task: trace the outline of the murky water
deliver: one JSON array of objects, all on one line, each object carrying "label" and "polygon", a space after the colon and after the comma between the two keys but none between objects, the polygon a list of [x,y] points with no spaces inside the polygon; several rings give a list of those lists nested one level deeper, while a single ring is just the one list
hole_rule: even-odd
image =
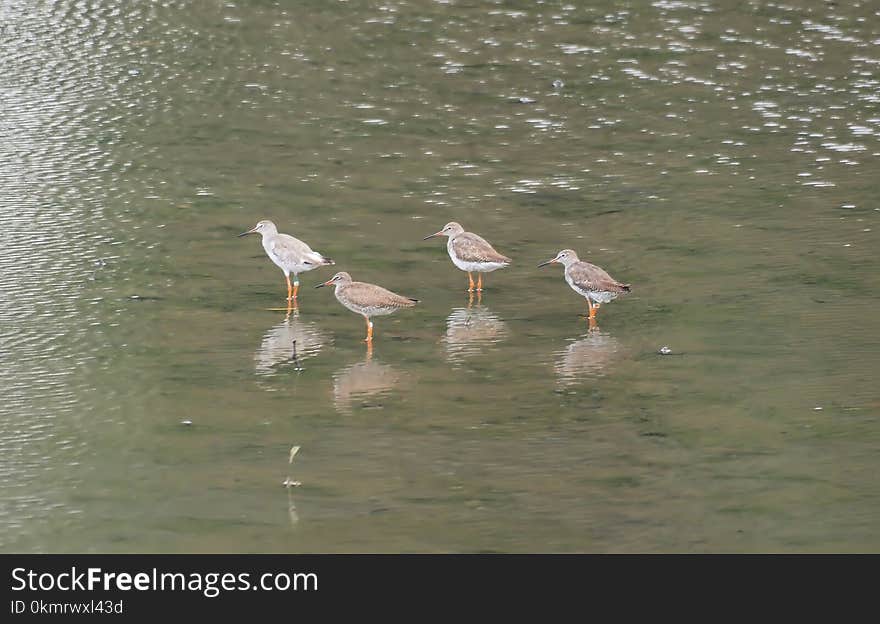
[{"label": "murky water", "polygon": [[[880,320],[879,316],[880,8],[872,2],[288,2],[7,2],[0,4],[0,389],[0,550],[29,552],[374,551],[880,551]],[[298,315],[284,313],[285,281],[254,239],[234,237],[264,217],[336,259],[339,269],[422,301],[417,308],[377,319],[373,352],[365,350],[363,321],[313,285],[330,277],[334,268],[305,273]],[[484,297],[468,304],[465,274],[452,267],[441,240],[420,241],[452,219],[487,237],[515,263],[488,276]],[[598,331],[587,332],[582,301],[564,283],[560,267],[534,267],[568,246],[635,289],[600,311]]]}]

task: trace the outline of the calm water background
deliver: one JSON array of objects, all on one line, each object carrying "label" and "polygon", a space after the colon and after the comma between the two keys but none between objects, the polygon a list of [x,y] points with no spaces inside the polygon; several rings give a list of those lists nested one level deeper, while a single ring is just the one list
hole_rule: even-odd
[{"label": "calm water background", "polygon": [[[877,294],[880,287],[880,10],[876,3],[807,1],[507,2],[145,2],[4,0],[0,13],[0,550],[29,552],[374,551],[880,551],[880,319]],[[337,260],[338,268],[423,301],[417,309],[378,319],[372,356],[363,348],[363,322],[313,285],[332,276],[332,268],[304,274],[299,316],[284,314],[285,281],[254,239],[234,236],[265,217]],[[452,266],[440,241],[420,241],[453,218],[490,239],[515,264],[489,276],[481,305],[468,306],[465,275]],[[634,285],[633,294],[601,309],[598,332],[587,333],[583,301],[566,286],[559,267],[533,268],[566,246]],[[296,337],[300,365],[289,361]]]}]

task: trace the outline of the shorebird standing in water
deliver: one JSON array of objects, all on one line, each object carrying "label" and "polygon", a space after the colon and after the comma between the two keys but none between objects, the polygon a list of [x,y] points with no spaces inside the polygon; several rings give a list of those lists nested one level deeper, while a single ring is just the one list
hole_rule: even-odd
[{"label": "shorebird standing in water", "polygon": [[[279,233],[275,224],[268,220],[261,220],[254,228],[237,235],[241,237],[254,233],[259,233],[262,237],[262,245],[269,258],[284,272],[288,289],[288,301],[296,301],[299,284],[298,274],[315,269],[322,266],[335,265],[334,261],[311,249],[305,242],[286,234]],[[294,281],[291,285],[290,276],[292,272],[294,276]]]},{"label": "shorebird standing in water", "polygon": [[342,305],[365,318],[367,325],[367,335],[365,341],[371,345],[373,332],[373,324],[370,317],[390,314],[399,309],[413,307],[419,300],[401,296],[375,284],[353,281],[349,273],[345,272],[339,272],[326,282],[319,284],[314,288],[335,285],[335,296]]},{"label": "shorebird standing in water", "polygon": [[554,258],[538,264],[539,268],[552,263],[559,263],[565,265],[564,276],[566,281],[574,291],[586,298],[588,304],[590,325],[594,327],[596,314],[601,304],[608,303],[615,299],[621,294],[630,292],[632,286],[614,280],[606,271],[597,266],[579,259],[575,251],[568,249],[560,251]]},{"label": "shorebird standing in water", "polygon": [[478,282],[475,289],[478,293],[482,291],[482,275],[510,265],[511,259],[497,252],[490,243],[478,235],[470,232],[466,232],[462,226],[455,222],[450,222],[441,230],[424,238],[426,240],[438,236],[448,236],[447,249],[452,261],[459,269],[468,273],[469,283],[468,292],[473,292],[475,285],[472,276],[472,272],[478,272]]}]

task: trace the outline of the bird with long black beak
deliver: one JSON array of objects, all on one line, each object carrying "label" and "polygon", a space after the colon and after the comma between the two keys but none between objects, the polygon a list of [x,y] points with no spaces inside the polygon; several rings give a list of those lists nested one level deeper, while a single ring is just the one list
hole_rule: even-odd
[{"label": "bird with long black beak", "polygon": [[439,236],[448,236],[447,251],[454,265],[460,269],[468,273],[469,283],[468,292],[473,292],[475,288],[472,272],[478,272],[477,292],[482,292],[482,275],[510,265],[511,259],[497,252],[490,243],[478,235],[470,232],[466,232],[462,226],[455,222],[450,222],[439,231],[424,238],[424,240]]},{"label": "bird with long black beak", "polygon": [[632,285],[622,283],[615,280],[604,270],[597,266],[579,259],[575,251],[568,249],[560,251],[554,258],[538,264],[538,268],[551,264],[563,264],[565,268],[564,273],[565,280],[574,291],[586,298],[588,304],[590,325],[595,323],[596,312],[601,304],[608,303],[624,293],[630,292]]},{"label": "bird with long black beak", "polygon": [[349,273],[340,271],[329,280],[316,286],[318,288],[331,285],[335,286],[335,296],[342,305],[365,318],[367,326],[367,334],[365,342],[371,343],[373,334],[373,324],[370,317],[387,315],[403,308],[412,307],[420,300],[401,296],[375,284],[353,281]]},{"label": "bird with long black beak", "polygon": [[[284,273],[286,279],[288,291],[287,301],[296,301],[299,285],[298,274],[318,268],[322,266],[335,265],[334,261],[313,250],[304,242],[290,235],[278,233],[277,227],[271,220],[261,220],[253,228],[238,235],[240,237],[255,233],[262,234],[262,245],[267,255]],[[292,285],[289,277],[292,272],[295,277]]]}]

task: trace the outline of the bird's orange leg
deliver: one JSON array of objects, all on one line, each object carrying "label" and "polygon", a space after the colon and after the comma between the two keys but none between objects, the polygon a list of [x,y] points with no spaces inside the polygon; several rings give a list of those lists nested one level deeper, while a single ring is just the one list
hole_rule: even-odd
[{"label": "bird's orange leg", "polygon": [[373,330],[373,324],[368,317],[363,317],[366,319],[367,327],[367,336],[364,342],[370,343],[372,342]]},{"label": "bird's orange leg", "polygon": [[589,330],[593,330],[597,328],[596,319],[596,311],[600,305],[594,303],[587,297],[588,309],[589,307],[588,322],[588,326]]},{"label": "bird's orange leg", "polygon": [[288,295],[287,300],[290,301],[293,299],[293,288],[289,278],[289,275],[285,275],[285,276],[287,283],[288,291]]},{"label": "bird's orange leg", "polygon": [[478,276],[477,293],[478,291],[478,293],[482,291],[482,274],[481,272]]},{"label": "bird's orange leg", "polygon": [[468,292],[473,292],[474,290],[474,283],[471,272],[468,272],[469,284]]}]

